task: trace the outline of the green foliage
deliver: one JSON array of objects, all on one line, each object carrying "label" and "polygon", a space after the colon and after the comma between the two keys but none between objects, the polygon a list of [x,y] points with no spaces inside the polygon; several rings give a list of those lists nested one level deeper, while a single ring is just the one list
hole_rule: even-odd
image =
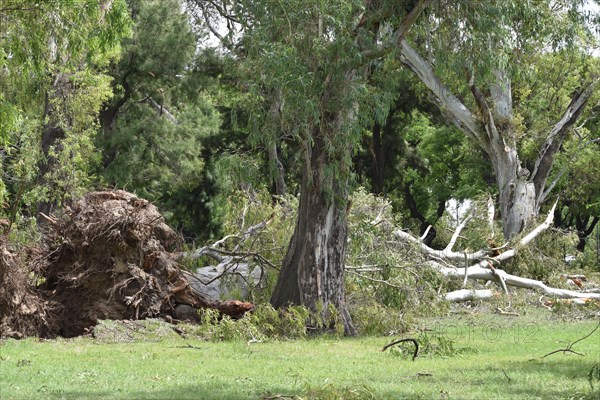
[{"label": "green foliage", "polygon": [[111,66],[111,73],[114,78],[115,99],[103,109],[103,131],[96,142],[103,152],[102,176],[107,185],[128,190],[155,203],[164,213],[168,223],[183,231],[186,236],[203,240],[220,234],[220,209],[215,199],[220,189],[215,174],[212,153],[207,144],[219,131],[221,117],[213,105],[212,97],[203,86],[207,73],[199,69],[203,53],[196,54],[196,42],[201,34],[193,31],[187,16],[183,13],[181,0],[153,1],[130,0],[129,3],[134,24],[132,37],[124,42],[120,61]]},{"label": "green foliage", "polygon": [[591,47],[595,39],[591,28],[595,14],[581,12],[583,0],[556,3],[549,0],[530,2],[495,0],[487,2],[483,8],[477,3],[436,4],[431,6],[432,14],[440,20],[432,18],[419,31],[419,38],[432,33],[429,39],[436,61],[436,67],[442,75],[450,76],[453,83],[464,82],[464,66],[468,66],[485,85],[493,80],[493,71],[498,68],[505,68],[515,75],[527,75],[532,65],[532,57],[539,55],[548,54],[548,50],[577,52],[581,48]]},{"label": "green foliage", "polygon": [[[505,269],[509,273],[547,282],[553,275],[556,276],[558,271],[563,271],[566,266],[564,260],[567,249],[572,249],[577,242],[577,238],[575,234],[567,234],[563,232],[551,230],[539,236],[527,246],[523,248],[519,248],[515,257],[506,264]],[[560,286],[565,284],[559,281],[557,282],[550,282],[550,284],[554,283]]]},{"label": "green foliage", "polygon": [[266,337],[277,339],[292,339],[303,338],[307,336],[307,330],[306,326],[310,313],[306,308],[301,306],[291,307],[280,310],[275,310],[270,304],[261,304],[255,309],[250,318],[253,323],[260,328]]},{"label": "green foliage", "polygon": [[269,192],[264,188],[255,190],[250,188],[245,191],[237,190],[227,193],[227,198],[223,199],[224,207],[223,231],[225,235],[236,234],[244,231],[250,227],[264,221],[270,221],[266,229],[243,245],[239,251],[257,252],[267,259],[275,266],[280,266],[284,256],[293,231],[297,206],[297,199],[290,196],[279,202],[274,202]]},{"label": "green foliage", "polygon": [[[216,183],[202,156],[204,139],[218,130],[220,119],[214,109],[191,108],[183,110],[177,115],[179,124],[174,124],[146,105],[132,104],[116,125],[115,130],[105,137],[101,144],[105,151],[114,154],[112,159],[103,172],[104,178],[110,184],[134,192],[144,198],[156,202],[159,207],[164,210],[168,221],[175,226],[179,226],[200,236],[205,230],[209,233],[216,230],[209,225],[215,221],[206,220],[207,216],[217,217],[211,210]],[[198,206],[209,208],[206,213],[201,213]]]},{"label": "green foliage", "polygon": [[[249,122],[251,140],[255,143],[271,143],[277,135],[287,135],[305,153],[314,145],[325,151],[323,170],[314,176],[327,183],[331,177],[344,178],[350,177],[351,156],[359,145],[363,127],[370,126],[378,110],[386,109],[391,97],[382,91],[374,90],[356,70],[364,67],[360,54],[360,47],[351,27],[355,20],[359,19],[364,6],[358,1],[295,1],[283,3],[268,1],[250,1],[247,8],[253,12],[243,14],[243,23],[249,27],[244,38],[247,54],[243,68],[251,84],[250,89],[257,100],[253,105]],[[271,108],[275,100],[281,107],[279,118],[272,118]],[[323,190],[329,190],[326,183]]]},{"label": "green foliage", "polygon": [[[545,53],[534,55],[527,61],[528,67],[523,69],[524,75],[516,76],[513,82],[513,101],[518,114],[515,118],[516,133],[519,145],[519,151],[527,165],[533,165],[541,145],[554,125],[561,117],[576,92],[586,83],[596,78],[600,69],[600,62],[595,58],[588,56],[585,47],[579,51],[570,51],[564,50],[551,53]],[[565,142],[566,146],[559,155],[555,174],[573,161],[578,162],[581,155],[583,160],[588,158],[583,154],[578,154],[584,145],[587,146],[589,140],[597,136],[597,121],[594,129],[594,106],[597,102],[598,93],[589,100],[590,107],[585,111],[581,120],[585,122],[584,126],[578,128],[577,134],[569,136]]]},{"label": "green foliage", "polygon": [[[97,167],[101,160],[93,142],[98,126],[96,121],[98,111],[106,101],[112,97],[112,91],[110,85],[111,78],[106,75],[87,70],[76,71],[69,75],[68,89],[63,88],[59,89],[61,93],[60,97],[51,96],[50,101],[54,112],[44,124],[55,124],[61,128],[64,134],[60,141],[50,148],[48,156],[56,160],[56,167],[46,173],[44,177],[45,185],[40,187],[36,182],[31,182],[32,189],[24,198],[25,203],[32,205],[44,201],[54,202],[58,205],[64,205],[66,200],[80,196],[91,188],[95,182],[95,178],[92,173]],[[31,146],[39,159],[43,158],[37,136]]]},{"label": "green foliage", "polygon": [[375,300],[373,296],[369,296],[366,290],[361,291],[351,286],[347,289],[349,292],[347,299],[352,319],[360,335],[388,335],[394,333],[401,333],[407,331],[411,322],[410,317],[405,315],[404,310],[385,306],[381,303]]},{"label": "green foliage", "polygon": [[[18,213],[25,211],[23,207],[42,201],[62,201],[78,194],[91,183],[90,170],[98,159],[91,145],[92,137],[95,132],[95,120],[100,106],[111,97],[109,79],[103,72],[107,64],[119,54],[121,38],[130,34],[129,18],[124,0],[114,1],[108,6],[92,1],[66,2],[36,2],[25,0],[8,0],[3,2],[0,12],[4,34],[0,37],[0,85],[3,89],[0,99],[0,142],[6,155],[2,164],[3,177],[0,186],[0,201],[9,204],[11,222],[16,219]],[[51,149],[48,155],[60,160],[43,188],[38,185],[38,167],[42,160],[39,137],[42,127],[51,124],[64,132],[64,141]],[[49,115],[49,109],[55,110]]]},{"label": "green foliage", "polygon": [[474,151],[473,146],[465,136],[454,127],[448,126],[436,126],[428,116],[415,109],[407,119],[403,134],[408,143],[409,149],[406,160],[398,166],[398,175],[403,177],[404,185],[410,185],[412,195],[428,221],[435,222],[438,218],[437,209],[441,201],[443,203],[452,198],[459,200],[472,198],[489,191],[489,184],[491,167],[479,151]]},{"label": "green foliage", "polygon": [[[393,232],[397,227],[394,220],[399,217],[394,215],[389,201],[360,189],[352,195],[352,205],[348,219],[349,231],[349,242],[347,250],[347,290],[351,311],[358,319],[357,325],[359,330],[363,329],[368,332],[381,332],[395,330],[403,330],[412,316],[437,314],[445,307],[439,300],[437,290],[443,281],[440,275],[426,269],[416,269],[415,264],[421,257],[418,248],[393,240]],[[367,315],[372,312],[371,321]]]},{"label": "green foliage", "polygon": [[233,320],[227,316],[221,317],[217,310],[207,309],[198,310],[202,323],[196,328],[195,333],[207,340],[220,341],[257,341],[291,339],[305,338],[307,334],[307,325],[310,315],[309,311],[302,306],[294,307],[289,307],[283,310],[276,310],[267,304],[261,304],[248,316],[239,320]]}]

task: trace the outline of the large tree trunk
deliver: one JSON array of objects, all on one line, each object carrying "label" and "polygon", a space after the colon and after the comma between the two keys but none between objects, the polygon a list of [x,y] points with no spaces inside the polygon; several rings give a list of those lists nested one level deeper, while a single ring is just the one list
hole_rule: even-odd
[{"label": "large tree trunk", "polygon": [[[502,220],[504,238],[509,239],[523,231],[536,216],[538,207],[537,201],[538,197],[533,183],[528,179],[529,171],[522,167],[516,149],[516,144],[510,147],[506,146],[502,151],[496,151],[492,144],[488,151],[492,164],[496,178],[497,186],[499,194],[499,203]],[[500,137],[510,137],[512,132],[500,131]]]},{"label": "large tree trunk", "polygon": [[404,39],[400,44],[400,61],[416,74],[421,81],[431,90],[441,108],[447,111],[455,125],[488,154],[494,169],[498,190],[504,237],[508,239],[521,232],[539,212],[541,206],[554,186],[546,187],[547,180],[553,166],[555,157],[571,128],[581,115],[599,80],[595,79],[583,85],[580,91],[576,93],[560,119],[548,133],[541,147],[532,173],[522,166],[517,151],[518,147],[512,126],[513,114],[511,80],[507,72],[500,68],[494,72],[496,80],[489,88],[489,100],[475,84],[472,70],[467,73],[468,85],[477,106],[477,113],[471,112],[441,81],[434,71],[430,63],[418,54]]},{"label": "large tree trunk", "polygon": [[326,177],[324,169],[328,160],[322,139],[317,139],[310,152],[310,164],[305,166],[301,186],[300,201],[296,226],[285,257],[276,286],[271,298],[271,304],[276,308],[288,305],[304,305],[309,309],[322,321],[331,321],[330,306],[334,306],[339,314],[346,335],[355,335],[356,331],[346,306],[344,286],[344,272],[347,232],[347,209],[348,187],[344,180],[335,182],[331,177]]},{"label": "large tree trunk", "polygon": [[[323,84],[323,113],[305,140],[306,150],[297,223],[270,302],[275,308],[290,304],[303,305],[309,308],[319,320],[327,324],[332,323],[331,306],[336,308],[347,335],[356,334],[345,300],[344,281],[345,258],[347,234],[348,166],[344,159],[351,148],[338,143],[336,148],[332,146],[340,136],[347,137],[346,129],[356,121],[357,103],[340,107],[343,102],[329,103],[334,99],[345,99],[357,75],[367,75],[363,72],[358,72],[367,66],[357,65],[348,69],[341,81],[332,80],[329,74]],[[401,43],[409,28],[432,0],[420,0],[406,16],[395,33],[397,40]],[[364,24],[371,25],[371,31],[376,33],[379,26],[377,19],[365,18],[364,14],[358,23],[357,28]],[[378,3],[369,3],[367,9],[374,12]],[[321,22],[319,22],[319,36],[323,35]],[[333,114],[325,106],[338,111]],[[332,173],[332,169],[339,172]]]}]

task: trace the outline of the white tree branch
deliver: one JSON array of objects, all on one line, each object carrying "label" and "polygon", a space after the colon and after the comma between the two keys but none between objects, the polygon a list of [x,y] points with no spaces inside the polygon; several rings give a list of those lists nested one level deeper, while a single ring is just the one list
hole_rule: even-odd
[{"label": "white tree branch", "polygon": [[475,116],[439,79],[428,62],[424,59],[404,40],[400,44],[400,61],[416,74],[419,78],[429,89],[433,93],[440,105],[450,113],[456,126],[464,132],[467,136],[481,144],[484,142],[481,131]]},{"label": "white tree branch", "polygon": [[447,301],[453,302],[457,302],[473,300],[483,300],[492,298],[493,294],[492,290],[487,289],[483,290],[476,290],[462,289],[460,290],[453,291],[445,294],[444,297]]},{"label": "white tree branch", "polygon": [[[550,287],[540,281],[532,279],[520,277],[506,273],[504,270],[497,269],[493,270],[476,265],[468,268],[468,277],[472,279],[483,280],[488,280],[498,282],[500,276],[508,286],[538,290],[547,295],[551,295],[560,298],[585,298],[600,299],[600,293],[590,293]],[[434,262],[430,262],[426,263],[447,277],[451,277],[462,278],[464,272],[464,268],[446,267]]]},{"label": "white tree branch", "polygon": [[451,261],[456,262],[461,262],[465,261],[469,262],[478,261],[487,256],[487,250],[482,250],[475,252],[469,252],[453,251],[452,248],[460,231],[469,219],[468,217],[461,225],[459,225],[453,235],[454,242],[451,241],[445,249],[439,250],[434,249],[426,245],[419,239],[407,232],[400,230],[393,231],[393,235],[403,241],[413,243],[419,245],[421,253],[431,258]]},{"label": "white tree branch", "polygon": [[448,244],[444,250],[444,251],[448,252],[452,252],[452,250],[462,230],[466,225],[467,223],[473,219],[473,215],[472,214],[468,216],[457,226]]},{"label": "white tree branch", "polygon": [[570,129],[575,123],[582,113],[589,99],[594,92],[595,87],[598,83],[600,79],[594,79],[577,94],[572,100],[560,119],[554,126],[548,134],[546,139],[540,150],[537,160],[536,160],[532,177],[538,196],[538,202],[543,194],[543,190],[551,170],[554,160],[554,156],[559,149],[567,135]]}]

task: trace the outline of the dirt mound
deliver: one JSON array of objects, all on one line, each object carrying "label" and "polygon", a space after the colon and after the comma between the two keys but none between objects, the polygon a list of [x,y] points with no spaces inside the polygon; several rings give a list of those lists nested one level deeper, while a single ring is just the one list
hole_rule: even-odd
[{"label": "dirt mound", "polygon": [[197,308],[204,307],[217,308],[228,314],[228,307],[234,306],[233,315],[239,315],[251,308],[250,304],[212,301],[192,289],[170,252],[179,244],[179,238],[173,230],[165,224],[164,219],[154,205],[125,191],[91,192],[72,205],[60,218],[48,217],[48,230],[37,256],[32,261],[33,270],[42,278],[42,284],[37,287],[49,299],[61,305],[56,316],[57,327],[56,334],[67,337],[77,336],[86,332],[100,320],[141,319],[155,317],[173,317],[177,304],[186,304]]},{"label": "dirt mound", "polygon": [[44,299],[31,283],[23,259],[17,255],[15,251],[10,250],[5,241],[5,237],[0,237],[0,337],[7,337],[20,338],[26,336],[52,336],[57,329],[56,316],[53,312],[57,310],[57,304]]}]

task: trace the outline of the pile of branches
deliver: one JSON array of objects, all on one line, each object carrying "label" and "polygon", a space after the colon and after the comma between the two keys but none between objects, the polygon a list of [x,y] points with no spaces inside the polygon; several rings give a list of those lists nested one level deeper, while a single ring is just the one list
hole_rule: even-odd
[{"label": "pile of branches", "polygon": [[[514,257],[520,249],[526,247],[537,237],[552,225],[556,202],[542,223],[532,229],[516,243],[512,244],[508,243],[497,248],[486,248],[475,251],[455,251],[454,247],[462,230],[473,219],[472,215],[467,216],[456,228],[448,245],[442,250],[434,249],[423,243],[428,231],[420,238],[402,230],[394,230],[394,236],[402,241],[414,244],[419,247],[421,253],[428,259],[426,265],[433,268],[445,276],[462,279],[464,288],[469,279],[495,282],[508,294],[508,286],[538,290],[541,294],[563,299],[574,299],[582,303],[600,299],[600,293],[592,290],[572,290],[550,287],[541,281],[509,274],[501,268],[503,264]],[[473,290],[467,289],[462,289],[445,294],[445,298],[449,301],[460,301],[491,298],[495,293],[490,289]]]}]

